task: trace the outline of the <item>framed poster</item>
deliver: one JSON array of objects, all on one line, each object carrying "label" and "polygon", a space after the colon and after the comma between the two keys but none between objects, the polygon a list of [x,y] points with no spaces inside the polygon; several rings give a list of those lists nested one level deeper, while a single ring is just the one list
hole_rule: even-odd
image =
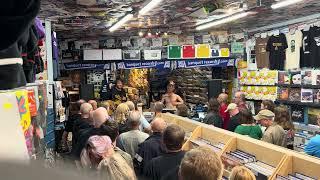
[{"label": "framed poster", "polygon": [[161,60],[161,50],[144,50],[144,59],[147,60]]},{"label": "framed poster", "polygon": [[191,59],[195,58],[195,46],[193,45],[183,45],[182,50],[182,55],[183,59]]},{"label": "framed poster", "polygon": [[196,58],[210,58],[211,54],[211,52],[210,45],[208,44],[200,44],[196,46]]},{"label": "framed poster", "polygon": [[230,52],[229,48],[221,48],[220,51],[220,57],[229,57],[230,56]]},{"label": "framed poster", "polygon": [[103,60],[122,60],[122,50],[120,49],[103,49]]},{"label": "framed poster", "polygon": [[181,54],[182,56],[181,51],[181,46],[171,45],[169,46],[168,47],[168,59],[181,59]]},{"label": "framed poster", "polygon": [[141,54],[140,50],[126,50],[124,51],[123,52],[123,59],[126,60],[141,60]]},{"label": "framed poster", "polygon": [[83,51],[83,57],[84,55],[83,59],[86,60],[100,60],[104,59],[102,57],[102,50],[100,49],[88,49]]}]

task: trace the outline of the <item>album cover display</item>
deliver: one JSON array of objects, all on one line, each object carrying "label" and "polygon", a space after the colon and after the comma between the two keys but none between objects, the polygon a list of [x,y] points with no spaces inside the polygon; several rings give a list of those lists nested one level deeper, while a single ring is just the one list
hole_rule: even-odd
[{"label": "album cover display", "polygon": [[320,70],[313,70],[312,75],[312,85],[320,85]]},{"label": "album cover display", "polygon": [[290,109],[291,109],[290,114],[291,112],[291,117],[293,122],[302,123],[304,123],[304,107],[302,106],[296,105],[292,105]]},{"label": "album cover display", "polygon": [[320,109],[316,108],[308,108],[308,124],[311,125],[315,126],[319,126],[318,122],[317,121],[318,117],[320,114]]},{"label": "album cover display", "polygon": [[285,88],[279,87],[278,90],[278,99],[281,100],[288,100],[289,96],[289,88]]},{"label": "album cover display", "polygon": [[313,89],[313,97],[314,103],[320,103],[320,89]]},{"label": "album cover display", "polygon": [[279,71],[278,76],[278,84],[290,84],[290,76],[289,72],[285,71]]},{"label": "album cover display", "polygon": [[302,86],[303,85],[312,85],[312,70],[304,70],[306,71],[301,71]]},{"label": "album cover display", "polygon": [[291,88],[289,91],[289,100],[292,101],[299,101],[300,103],[301,99],[301,89],[299,88]]},{"label": "album cover display", "polygon": [[301,89],[301,102],[308,103],[313,103],[313,90],[311,89]]},{"label": "album cover display", "polygon": [[291,80],[291,84],[297,85],[301,85],[301,71],[291,71],[290,74]]}]

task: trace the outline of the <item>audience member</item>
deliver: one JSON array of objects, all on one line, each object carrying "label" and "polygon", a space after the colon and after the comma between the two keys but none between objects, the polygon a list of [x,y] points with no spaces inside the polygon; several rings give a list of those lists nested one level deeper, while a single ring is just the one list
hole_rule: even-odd
[{"label": "audience member", "polygon": [[246,135],[253,138],[260,140],[261,139],[263,134],[261,129],[260,126],[255,124],[254,120],[250,111],[246,110],[242,110],[241,112],[240,110],[240,125],[236,127],[235,132],[242,135]]},{"label": "audience member", "polygon": [[153,110],[155,114],[155,117],[160,117],[161,119],[162,115],[162,112],[164,108],[164,104],[161,102],[156,102],[154,105],[154,109]]},{"label": "audience member", "polygon": [[220,115],[223,120],[223,128],[226,129],[228,128],[228,125],[230,120],[230,116],[228,112],[226,112],[228,104],[227,103],[228,99],[228,95],[225,93],[221,93],[218,97],[218,99],[217,99],[220,105],[219,112]]},{"label": "audience member", "polygon": [[[151,127],[149,123],[146,119],[143,114],[141,114],[140,119],[140,124],[139,129],[144,132],[149,133],[151,132]],[[132,112],[136,110],[136,105],[131,101],[127,101],[126,104],[128,105],[130,112]]]},{"label": "audience member", "polygon": [[269,100],[263,100],[261,104],[261,109],[259,110],[263,110],[266,109],[271,111],[274,112],[275,107],[276,107],[273,101]]},{"label": "audience member", "polygon": [[127,99],[125,89],[124,91],[123,84],[123,80],[119,79],[116,80],[116,85],[112,87],[111,91],[111,95],[110,99],[113,101],[116,106],[122,103],[126,102]]},{"label": "audience member", "polygon": [[290,118],[290,115],[289,110],[286,106],[282,105],[280,105],[274,109],[275,117],[274,122],[281,126],[286,131],[287,147],[288,149],[292,149],[293,151],[294,142],[295,130],[294,125]]},{"label": "audience member", "polygon": [[86,129],[79,133],[79,137],[77,142],[73,148],[73,155],[76,160],[77,160],[80,158],[81,152],[85,146],[89,138],[94,135],[108,135],[109,133],[110,132],[101,131],[100,126],[108,120],[108,114],[106,109],[101,107],[100,107],[93,112],[94,126],[90,128]]},{"label": "audience member", "polygon": [[239,124],[240,126],[240,115],[239,110],[237,106],[237,104],[233,103],[232,103],[228,105],[226,112],[229,112],[230,116],[230,122],[229,122],[227,130],[234,132],[234,131]]},{"label": "audience member", "polygon": [[[183,180],[218,180],[222,178],[223,168],[223,166],[220,158],[215,152],[210,149],[206,147],[198,147],[198,148],[190,150],[191,151],[187,152],[182,160],[180,167],[180,179]],[[167,180],[172,179],[174,176],[171,178],[164,178]]]},{"label": "audience member", "polygon": [[274,121],[275,114],[269,110],[262,110],[253,118],[257,121],[263,126],[267,128],[263,135],[262,139],[260,140],[274,144],[279,146],[286,147],[287,143],[286,142],[286,133],[284,129]]},{"label": "audience member", "polygon": [[171,173],[173,173],[169,171],[174,171],[178,168],[185,153],[186,152],[182,151],[182,147],[184,142],[185,134],[184,130],[180,127],[176,125],[169,125],[165,130],[163,134],[163,142],[166,148],[167,152],[167,153],[158,157],[152,159],[148,165],[147,164],[145,175],[149,178],[153,179],[154,180],[159,180],[167,174]]},{"label": "audience member", "polygon": [[[66,123],[65,129],[62,138],[62,142],[66,149],[69,150],[68,144],[67,143],[68,135],[69,133],[73,133],[73,129],[74,123],[76,120],[81,119],[81,115],[80,108],[83,103],[85,103],[85,100],[81,99],[76,102],[75,109],[76,113],[75,113],[68,117],[68,119]],[[72,137],[74,136],[73,134]]]},{"label": "audience member", "polygon": [[176,114],[179,116],[184,117],[188,117],[189,116],[189,112],[187,111],[189,111],[188,107],[184,104],[179,104],[178,103],[177,108]]},{"label": "audience member", "polygon": [[108,112],[109,115],[111,110],[110,106],[111,106],[109,102],[107,101],[102,101],[99,106],[100,107],[101,107],[105,108]]},{"label": "audience member", "polygon": [[216,127],[222,128],[223,124],[223,121],[221,117],[220,118],[219,109],[220,105],[216,98],[212,98],[209,100],[208,107],[208,113],[206,117],[204,118],[203,122],[207,124],[212,125]]},{"label": "audience member", "polygon": [[235,93],[235,97],[234,101],[236,105],[237,104],[239,110],[247,109],[251,111],[251,107],[249,107],[249,106],[246,102],[246,96],[244,92],[239,91]]},{"label": "audience member", "polygon": [[119,125],[119,133],[121,134],[125,132],[129,131],[129,127],[127,125],[127,118],[129,114],[130,110],[128,106],[124,103],[120,103],[114,113],[114,119]]},{"label": "audience member", "polygon": [[[309,141],[304,150],[308,155],[314,156],[320,158],[320,135],[315,135],[317,136],[312,137]],[[318,114],[317,119],[318,126],[320,126],[320,114],[319,116]]]},{"label": "audience member", "polygon": [[161,118],[156,117],[152,122],[151,124],[152,132],[153,132],[151,136],[147,138],[144,142],[139,145],[138,151],[135,156],[135,160],[134,160],[137,171],[138,172],[142,174],[145,172],[146,165],[154,158],[159,156],[165,153],[167,151],[166,150],[163,143],[162,142],[162,136],[163,132],[167,126],[166,122]]},{"label": "audience member", "polygon": [[254,174],[247,168],[243,166],[237,166],[233,168],[230,175],[229,180],[256,180],[256,178]]},{"label": "audience member", "polygon": [[76,120],[74,123],[73,132],[73,144],[74,146],[77,142],[79,137],[79,134],[81,130],[86,129],[92,127],[93,123],[90,119],[90,114],[92,111],[92,106],[88,103],[83,103],[80,108],[81,118]]},{"label": "audience member", "polygon": [[98,108],[98,104],[97,103],[95,100],[89,100],[88,103],[92,105],[94,111],[95,110]]},{"label": "audience member", "polygon": [[140,121],[140,117],[141,115],[139,111],[134,111],[129,113],[128,124],[129,125],[131,130],[122,134],[120,134],[119,138],[119,142],[122,146],[124,149],[124,151],[131,155],[131,156],[133,159],[138,149],[138,145],[146,140],[149,136],[149,135],[145,133],[140,131],[139,128],[141,122]]}]

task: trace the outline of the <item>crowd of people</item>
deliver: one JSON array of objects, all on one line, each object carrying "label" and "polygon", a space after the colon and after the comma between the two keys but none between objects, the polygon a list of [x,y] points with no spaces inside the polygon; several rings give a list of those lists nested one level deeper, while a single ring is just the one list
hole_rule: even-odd
[{"label": "crowd of people", "polygon": [[[77,103],[78,112],[70,116],[67,122],[65,132],[63,138],[63,142],[67,145],[68,134],[72,133],[72,144],[70,153],[68,154],[72,162],[79,170],[89,176],[107,180],[133,180],[137,179],[168,180],[181,179],[186,180],[197,179],[201,180],[218,179],[222,178],[223,168],[221,160],[215,152],[205,147],[200,147],[187,152],[182,149],[185,139],[185,131],[177,125],[171,124],[168,125],[162,117],[162,111],[165,106],[161,101],[154,104],[153,111],[155,115],[152,121],[148,122],[141,112],[137,111],[136,105],[129,101],[119,104],[112,116],[110,116],[108,104],[103,102],[99,104],[93,100],[87,102],[80,99]],[[232,173],[233,175],[231,179],[240,179],[251,172],[243,167],[237,167]],[[222,127],[224,122],[222,118],[214,119],[208,118],[208,122],[213,123],[219,122],[219,126]],[[212,109],[213,113],[219,113],[219,109]],[[214,100],[211,104],[220,104]]]}]

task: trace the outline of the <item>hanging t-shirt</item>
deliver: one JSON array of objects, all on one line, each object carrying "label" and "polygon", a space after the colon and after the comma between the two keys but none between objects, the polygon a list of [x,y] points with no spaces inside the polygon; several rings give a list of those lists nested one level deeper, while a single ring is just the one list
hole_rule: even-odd
[{"label": "hanging t-shirt", "polygon": [[320,67],[320,27],[312,27],[310,30],[310,39],[311,57],[311,62],[312,67]]},{"label": "hanging t-shirt", "polygon": [[267,45],[269,38],[270,37],[264,38],[260,38],[260,37],[256,39],[256,47],[255,45],[256,58],[257,68],[261,69],[264,68],[269,68],[269,53],[267,51]]},{"label": "hanging t-shirt", "polygon": [[267,51],[270,52],[269,59],[270,65],[270,69],[273,70],[284,70],[285,61],[286,57],[286,51],[285,51],[288,47],[286,38],[284,34],[282,33],[277,36],[271,36],[268,41],[267,46]]},{"label": "hanging t-shirt", "polygon": [[300,66],[300,49],[302,45],[302,36],[303,36],[301,31],[296,31],[292,33],[292,32],[287,33],[286,36],[287,40],[288,48],[286,51],[286,59],[285,68],[286,70],[299,68]]},{"label": "hanging t-shirt", "polygon": [[300,50],[300,67],[312,67],[311,58],[311,48],[310,44],[311,39],[310,36],[310,32],[308,31],[302,31],[302,46]]},{"label": "hanging t-shirt", "polygon": [[256,40],[253,38],[246,41],[246,49],[247,59],[248,69],[251,70],[257,70],[256,57],[255,48]]}]

